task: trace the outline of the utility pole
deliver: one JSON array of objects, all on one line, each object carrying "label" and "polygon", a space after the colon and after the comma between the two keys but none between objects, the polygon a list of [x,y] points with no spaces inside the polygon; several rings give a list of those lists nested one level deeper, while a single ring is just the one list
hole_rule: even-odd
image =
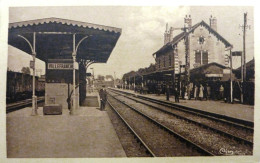
[{"label": "utility pole", "polygon": [[187,92],[188,98],[189,100],[190,98],[190,87],[189,89],[190,85],[190,50],[189,43],[190,45],[189,34],[189,27],[187,27],[183,30],[185,30],[185,79],[186,83],[185,83],[187,91],[186,89],[185,92]]},{"label": "utility pole", "polygon": [[243,29],[243,52],[241,56],[241,103],[243,103],[243,98],[244,90],[243,86],[245,81],[246,81],[246,31],[248,27],[250,30],[250,26],[247,25],[247,13],[244,13],[244,25],[240,27],[244,28]]},{"label": "utility pole", "polygon": [[243,74],[244,72],[243,77],[244,77],[243,81],[246,81],[246,42],[245,44],[246,36],[247,22],[247,13],[244,13],[244,19],[243,34],[243,61],[244,61],[243,65],[244,69],[243,67]]},{"label": "utility pole", "polygon": [[230,102],[233,103],[233,87],[232,72],[232,66],[233,68],[232,63],[232,52],[230,47]]}]

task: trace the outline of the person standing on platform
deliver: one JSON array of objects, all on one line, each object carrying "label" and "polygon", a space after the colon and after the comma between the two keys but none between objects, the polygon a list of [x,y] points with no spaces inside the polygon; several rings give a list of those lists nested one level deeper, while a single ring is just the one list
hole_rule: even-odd
[{"label": "person standing on platform", "polygon": [[198,98],[198,88],[196,84],[195,85],[194,92],[194,97],[196,101]]},{"label": "person standing on platform", "polygon": [[174,90],[175,94],[175,102],[179,103],[179,92],[177,88],[175,86],[175,92]]},{"label": "person standing on platform", "polygon": [[166,85],[166,100],[169,101],[170,92],[169,87],[169,85]]},{"label": "person standing on platform", "polygon": [[211,88],[208,84],[206,85],[207,89],[207,99],[210,100],[211,98]]},{"label": "person standing on platform", "polygon": [[209,85],[206,84],[204,88],[204,97],[207,101],[208,99],[208,95],[207,92],[208,94],[207,87]]},{"label": "person standing on platform", "polygon": [[104,85],[103,85],[101,90],[99,92],[101,106],[100,109],[101,111],[106,109],[105,108],[105,107],[107,99],[107,93]]},{"label": "person standing on platform", "polygon": [[199,93],[199,97],[201,101],[203,99],[203,95],[204,87],[203,88],[202,84],[200,84]]},{"label": "person standing on platform", "polygon": [[220,100],[222,100],[224,95],[224,88],[222,84],[221,85],[219,90],[220,94]]}]

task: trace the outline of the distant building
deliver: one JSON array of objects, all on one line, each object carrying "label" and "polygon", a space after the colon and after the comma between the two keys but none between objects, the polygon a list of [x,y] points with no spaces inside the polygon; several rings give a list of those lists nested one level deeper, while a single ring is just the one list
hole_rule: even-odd
[{"label": "distant building", "polygon": [[99,89],[103,86],[108,87],[114,87],[115,84],[114,79],[112,75],[105,75],[107,76],[98,75],[97,79],[94,80],[94,84],[95,88]]}]

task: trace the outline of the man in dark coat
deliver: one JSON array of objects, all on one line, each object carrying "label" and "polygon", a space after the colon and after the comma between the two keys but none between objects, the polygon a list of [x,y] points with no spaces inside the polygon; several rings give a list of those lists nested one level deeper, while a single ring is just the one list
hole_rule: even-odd
[{"label": "man in dark coat", "polygon": [[175,94],[175,102],[178,103],[179,103],[179,93],[178,88],[175,88],[175,92],[174,90]]},{"label": "man in dark coat", "polygon": [[102,88],[99,92],[100,100],[101,105],[100,110],[105,110],[105,107],[107,99],[107,93],[105,87],[106,86],[102,86]]},{"label": "man in dark coat", "polygon": [[166,100],[169,101],[170,92],[169,87],[169,85],[166,85]]}]

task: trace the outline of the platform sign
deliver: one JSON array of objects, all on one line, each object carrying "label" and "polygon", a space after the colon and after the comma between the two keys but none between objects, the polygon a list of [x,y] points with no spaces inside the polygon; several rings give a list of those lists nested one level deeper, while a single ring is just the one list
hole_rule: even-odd
[{"label": "platform sign", "polygon": [[57,70],[57,69],[60,70],[73,70],[73,63],[48,63],[48,69]]},{"label": "platform sign", "polygon": [[223,74],[205,74],[206,77],[223,77]]},{"label": "platform sign", "polygon": [[230,69],[223,69],[223,74],[230,74]]}]

